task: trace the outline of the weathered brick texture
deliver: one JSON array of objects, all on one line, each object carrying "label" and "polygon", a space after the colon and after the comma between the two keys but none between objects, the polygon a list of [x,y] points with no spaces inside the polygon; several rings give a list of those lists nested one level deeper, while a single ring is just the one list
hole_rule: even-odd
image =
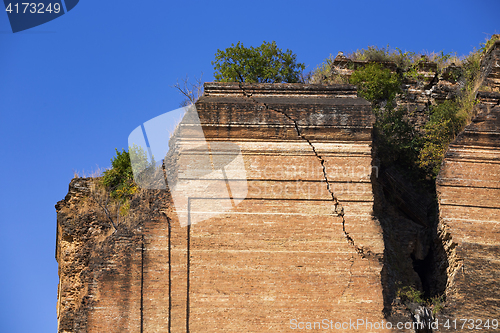
[{"label": "weathered brick texture", "polygon": [[[244,201],[230,211],[192,225],[188,230],[190,258],[185,270],[189,272],[189,288],[178,303],[189,297],[189,310],[183,327],[177,313],[171,318],[177,332],[214,332],[292,332],[290,320],[310,322],[326,319],[336,320],[362,318],[374,321],[382,320],[383,303],[379,260],[375,255],[384,253],[380,227],[372,215],[373,201],[370,178],[372,172],[371,137],[373,118],[369,103],[355,96],[352,86],[314,87],[297,84],[265,85],[207,84],[204,96],[196,103],[206,138],[209,142],[228,141],[238,144],[242,152],[248,184],[248,193]],[[345,208],[345,228],[358,246],[374,255],[363,258],[348,241],[343,231],[342,219],[335,214],[331,195],[328,191],[320,159],[324,160],[326,173],[333,191]],[[185,238],[185,228],[178,228],[171,238]],[[294,119],[300,132],[310,143],[297,134]],[[181,288],[187,284],[179,277]],[[182,143],[176,147],[182,150]]]},{"label": "weathered brick texture", "polygon": [[[94,178],[72,179],[67,197],[57,204],[57,240],[56,257],[59,264],[58,329],[59,333],[148,332],[293,332],[291,321],[310,323],[326,320],[336,322],[361,320],[380,323],[394,298],[396,280],[405,274],[406,281],[421,281],[410,260],[424,261],[430,250],[429,239],[435,240],[433,265],[446,272],[434,278],[435,290],[446,284],[446,306],[438,319],[500,319],[499,263],[500,247],[500,95],[498,88],[500,65],[500,42],[497,42],[482,62],[481,81],[489,90],[479,92],[476,117],[449,147],[437,183],[440,220],[436,237],[428,231],[436,225],[430,217],[436,211],[429,198],[414,191],[395,170],[381,170],[380,180],[372,156],[372,129],[374,118],[369,103],[358,97],[354,85],[334,85],[206,83],[204,96],[196,103],[204,135],[209,147],[225,147],[220,142],[231,142],[241,153],[245,174],[244,178],[229,180],[230,186],[246,183],[248,190],[244,198],[232,197],[230,209],[214,214],[220,204],[211,199],[217,192],[207,186],[190,202],[196,210],[176,213],[170,191],[142,190],[131,200],[129,213],[123,216]],[[424,62],[420,69],[429,84],[436,81],[429,94],[422,89],[411,91],[399,102],[422,113],[415,121],[417,125],[425,123],[424,105],[448,98],[460,90],[460,84],[448,82],[446,69],[439,77],[436,66]],[[200,142],[193,138],[193,127],[181,123],[171,143],[170,156],[195,168],[202,164],[200,152],[193,148]],[[408,308],[395,304],[396,314],[387,314],[388,318],[411,321]],[[389,191],[397,202],[393,206],[380,198]],[[381,332],[385,330],[361,326],[356,332]],[[227,157],[234,152],[222,150],[211,160]],[[185,227],[181,223],[186,216],[197,223]],[[390,262],[388,254],[406,260]],[[337,57],[334,64],[340,68],[344,59]],[[178,180],[187,177],[179,167]],[[429,233],[432,238],[417,241]],[[376,216],[383,220],[384,232]],[[345,69],[346,76],[353,70]]]},{"label": "weathered brick texture", "polygon": [[498,259],[500,255],[500,202],[500,149],[500,106],[488,106],[483,104],[478,107],[479,114],[458,138],[450,145],[438,181],[438,187],[440,210],[440,231],[449,255],[447,298],[447,314],[452,317],[460,318],[497,319],[500,314],[500,289],[498,285],[500,266]]},{"label": "weathered brick texture", "polygon": [[[243,156],[248,192],[245,199],[231,210],[187,227],[181,226],[168,196],[141,198],[131,208],[127,226],[120,224],[117,231],[101,226],[102,244],[92,240],[92,252],[85,254],[88,268],[79,268],[89,272],[79,293],[93,301],[86,306],[81,304],[73,311],[62,309],[59,320],[70,314],[86,324],[77,328],[75,320],[68,320],[67,332],[292,332],[290,320],[310,322],[326,319],[336,321],[362,318],[373,322],[383,320],[383,302],[381,280],[383,241],[380,227],[373,215],[371,131],[374,119],[368,102],[356,96],[354,86],[310,86],[298,84],[264,85],[206,84],[205,95],[198,101],[197,107],[206,139],[211,145],[221,141],[237,144]],[[79,272],[69,270],[69,262],[82,254],[76,249],[66,265],[61,254],[67,232],[63,230],[58,237],[61,282]],[[67,224],[64,215],[71,199],[59,203],[59,229]],[[345,212],[344,219],[336,213],[332,193],[337,197]],[[173,146],[178,156],[183,156],[183,138]],[[63,288],[60,305],[70,299]],[[74,216],[79,228],[83,228],[81,216]],[[100,209],[95,207],[86,215],[95,216]],[[65,332],[65,325],[59,325],[59,332]],[[200,201],[201,207],[212,203]],[[325,178],[330,181],[329,192]]]}]

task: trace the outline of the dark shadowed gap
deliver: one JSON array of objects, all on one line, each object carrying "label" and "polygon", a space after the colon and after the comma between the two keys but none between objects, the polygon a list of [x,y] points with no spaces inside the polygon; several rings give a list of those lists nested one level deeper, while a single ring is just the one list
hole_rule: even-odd
[{"label": "dark shadowed gap", "polygon": [[[404,287],[410,287],[423,293],[423,297],[427,302],[432,297],[444,295],[447,279],[446,269],[448,260],[437,232],[439,217],[437,198],[435,189],[431,189],[413,180],[403,170],[396,167],[380,167],[379,177],[372,176],[372,185],[374,196],[374,217],[379,220],[383,232],[384,246],[384,263],[381,278],[383,288],[384,308],[384,316],[391,321],[405,320],[394,313],[400,310],[408,310],[398,297],[398,290]],[[374,165],[379,163],[376,154],[376,141],[374,142],[375,155],[373,161]]]}]

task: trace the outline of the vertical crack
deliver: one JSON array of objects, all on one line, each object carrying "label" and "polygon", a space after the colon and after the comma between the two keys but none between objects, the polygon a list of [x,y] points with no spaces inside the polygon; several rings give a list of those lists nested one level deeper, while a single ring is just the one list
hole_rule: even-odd
[{"label": "vertical crack", "polygon": [[353,255],[351,255],[351,264],[349,268],[349,277],[348,281],[346,285],[340,294],[338,303],[339,302],[340,304],[340,300],[344,295],[345,293],[349,288],[352,282],[352,278],[353,274],[352,273],[352,269],[354,265],[355,260]]},{"label": "vertical crack", "polygon": [[167,227],[168,231],[167,236],[167,252],[168,264],[167,262],[168,268],[168,312],[167,333],[171,333],[172,321],[172,220],[168,215],[168,211],[159,211],[166,217],[167,223]]},{"label": "vertical crack", "polygon": [[169,302],[168,307],[168,333],[171,333],[171,322],[172,314],[171,316],[172,304],[172,291],[171,260],[171,221],[169,217],[167,215],[168,231],[168,287]]},{"label": "vertical crack", "polygon": [[189,328],[190,318],[190,246],[191,240],[190,236],[191,230],[190,205],[190,198],[188,198],[188,214],[187,237],[187,275],[186,280],[187,278],[186,285],[186,333],[190,332]]},{"label": "vertical crack", "polygon": [[141,244],[141,287],[140,308],[140,332],[143,333],[143,329],[144,317],[143,313],[144,305],[143,307],[144,299],[143,295],[144,287],[144,253],[145,249],[144,242],[144,235],[142,235]]}]

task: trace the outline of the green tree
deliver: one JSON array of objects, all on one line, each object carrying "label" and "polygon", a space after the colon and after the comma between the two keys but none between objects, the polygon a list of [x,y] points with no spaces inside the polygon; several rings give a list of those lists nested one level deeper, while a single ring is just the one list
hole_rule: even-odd
[{"label": "green tree", "polygon": [[256,48],[253,47],[247,48],[240,42],[224,50],[218,49],[215,55],[215,61],[212,62],[215,71],[214,76],[216,81],[221,82],[276,83],[286,82],[293,83],[300,81],[300,75],[305,68],[305,64],[296,62],[296,55],[290,50],[283,51],[277,47],[276,42],[268,43],[264,41],[262,45]]},{"label": "green tree", "polygon": [[133,180],[133,172],[129,152],[124,150],[121,152],[116,148],[116,156],[111,160],[112,168],[103,172],[102,183],[105,187],[111,190],[111,197],[123,200],[128,196],[136,192],[137,188]]}]

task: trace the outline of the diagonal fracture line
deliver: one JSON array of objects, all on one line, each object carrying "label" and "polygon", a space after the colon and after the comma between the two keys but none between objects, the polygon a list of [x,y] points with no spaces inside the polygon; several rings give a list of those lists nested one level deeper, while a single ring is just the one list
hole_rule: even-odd
[{"label": "diagonal fracture line", "polygon": [[345,224],[345,213],[343,205],[339,201],[331,189],[330,183],[328,178],[325,165],[325,161],[322,157],[316,150],[316,149],[309,139],[306,138],[301,132],[298,124],[296,120],[295,120],[285,112],[277,110],[270,108],[267,104],[263,102],[258,102],[254,97],[253,99],[252,94],[247,92],[242,85],[242,82],[239,82],[239,87],[243,93],[244,96],[250,99],[257,105],[261,105],[267,110],[279,113],[286,117],[288,119],[293,122],[297,134],[300,138],[308,143],[317,158],[322,166],[323,176],[326,183],[327,189],[331,196],[335,208],[334,213],[342,219],[342,229],[345,237],[350,245],[354,247],[355,251],[363,258],[375,255],[370,251],[365,251],[363,248],[356,245],[353,239],[347,231]]}]

